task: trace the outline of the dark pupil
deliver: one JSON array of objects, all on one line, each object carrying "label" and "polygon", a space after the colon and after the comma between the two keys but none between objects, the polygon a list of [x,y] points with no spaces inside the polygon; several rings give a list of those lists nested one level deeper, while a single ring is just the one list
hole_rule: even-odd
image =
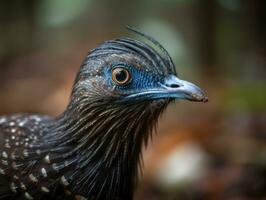
[{"label": "dark pupil", "polygon": [[125,70],[121,69],[119,71],[118,69],[115,75],[116,80],[119,82],[124,82],[127,78],[127,72],[126,74]]}]

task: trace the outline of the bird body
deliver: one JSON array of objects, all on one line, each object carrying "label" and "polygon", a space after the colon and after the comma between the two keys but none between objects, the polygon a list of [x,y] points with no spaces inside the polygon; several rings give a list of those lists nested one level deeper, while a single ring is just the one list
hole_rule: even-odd
[{"label": "bird body", "polygon": [[176,99],[186,99],[196,101],[206,101],[206,97],[198,87],[191,83],[178,79],[173,62],[164,48],[155,40],[149,36],[134,29],[129,29],[147,38],[162,51],[162,55],[143,42],[129,38],[112,40],[105,42],[90,52],[81,66],[73,87],[70,102],[65,111],[55,118],[37,115],[18,115],[4,116],[0,118],[0,199],[73,199],[81,197],[98,200],[112,200],[117,199],[132,200],[141,162],[141,146],[146,145],[158,118],[170,102]]}]

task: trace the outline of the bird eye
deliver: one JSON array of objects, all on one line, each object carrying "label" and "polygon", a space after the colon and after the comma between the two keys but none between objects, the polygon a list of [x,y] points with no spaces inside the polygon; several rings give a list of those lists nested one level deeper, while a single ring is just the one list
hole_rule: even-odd
[{"label": "bird eye", "polygon": [[129,71],[124,68],[120,67],[116,67],[118,68],[113,69],[112,74],[112,79],[116,84],[120,85],[124,85],[128,83],[131,79],[131,77]]}]

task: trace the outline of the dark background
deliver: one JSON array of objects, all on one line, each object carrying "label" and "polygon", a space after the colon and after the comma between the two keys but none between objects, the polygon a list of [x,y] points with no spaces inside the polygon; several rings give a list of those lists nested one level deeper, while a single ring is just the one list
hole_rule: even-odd
[{"label": "dark background", "polygon": [[125,25],[132,25],[153,36],[167,48],[175,62],[180,77],[196,83],[204,88],[211,102],[205,104],[186,102],[178,102],[171,105],[160,121],[157,135],[144,154],[145,166],[142,179],[135,199],[165,200],[220,199],[241,200],[266,199],[266,49],[265,44],[266,28],[265,17],[266,1],[260,0],[111,0],[33,0],[24,1],[10,0],[1,2],[0,13],[0,115],[21,112],[48,114],[54,116],[62,112],[68,101],[75,74],[88,51],[104,40],[122,36],[136,36],[125,29]]}]

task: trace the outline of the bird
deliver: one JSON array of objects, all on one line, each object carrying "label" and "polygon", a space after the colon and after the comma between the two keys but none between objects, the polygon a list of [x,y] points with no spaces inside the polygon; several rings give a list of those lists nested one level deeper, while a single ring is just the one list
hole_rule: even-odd
[{"label": "bird", "polygon": [[128,29],[143,39],[138,40],[130,37],[123,37],[105,41],[90,51],[81,65],[74,81],[69,103],[63,112],[54,117],[38,114],[11,114],[0,117],[0,199],[31,200],[85,199],[90,200],[132,200],[142,166],[142,150],[147,144],[158,122],[159,117],[170,103],[182,99],[199,102],[207,102],[208,99],[203,91],[193,83],[183,80],[178,77],[174,63],[169,53],[158,41],[148,34],[129,26]]}]

